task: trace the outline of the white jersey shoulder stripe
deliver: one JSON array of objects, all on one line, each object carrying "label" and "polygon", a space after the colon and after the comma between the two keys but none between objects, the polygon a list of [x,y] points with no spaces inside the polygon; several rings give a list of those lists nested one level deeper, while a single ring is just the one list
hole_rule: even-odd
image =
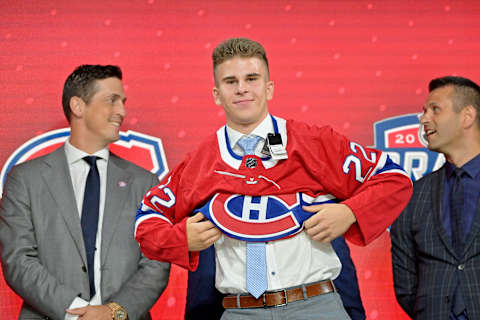
[{"label": "white jersey shoulder stripe", "polygon": [[135,237],[136,237],[136,233],[139,225],[145,221],[154,218],[158,218],[163,220],[167,222],[171,225],[174,225],[168,219],[160,214],[156,213],[152,213],[150,214],[146,214],[141,216],[140,218],[136,219],[135,225],[134,236]]}]

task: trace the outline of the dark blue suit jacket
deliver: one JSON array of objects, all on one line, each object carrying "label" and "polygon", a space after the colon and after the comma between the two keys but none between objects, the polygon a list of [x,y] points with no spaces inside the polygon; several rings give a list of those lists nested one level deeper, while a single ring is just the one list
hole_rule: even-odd
[{"label": "dark blue suit jacket", "polygon": [[[215,260],[214,247],[213,246],[200,252],[199,266],[195,272],[189,272],[185,318],[187,320],[220,319],[224,310],[222,304],[223,295],[214,287],[215,277]],[[365,320],[365,311],[361,300],[355,267],[350,256],[350,250],[343,237],[340,237],[331,242],[333,247],[339,257],[342,264],[342,270],[340,274],[334,282],[341,297],[345,308],[347,312],[353,320]]]},{"label": "dark blue suit jacket", "polygon": [[470,232],[466,240],[463,255],[459,257],[451,243],[451,239],[442,222],[442,205],[444,189],[446,167],[444,166],[438,170],[433,172],[419,180],[415,181],[412,198],[407,206],[396,221],[392,225],[391,233],[394,286],[397,300],[404,310],[412,319],[423,320],[449,319],[450,314],[458,281],[462,284],[458,289],[461,290],[469,319],[480,319],[480,200],[477,204],[476,215]]}]

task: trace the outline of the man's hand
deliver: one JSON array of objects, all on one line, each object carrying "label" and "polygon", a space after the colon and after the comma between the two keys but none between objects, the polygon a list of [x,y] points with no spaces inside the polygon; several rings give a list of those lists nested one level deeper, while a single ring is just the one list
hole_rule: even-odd
[{"label": "man's hand", "polygon": [[321,242],[329,242],[342,235],[347,231],[352,224],[356,222],[356,218],[351,209],[347,205],[341,204],[332,204],[328,204],[307,206],[303,206],[303,210],[310,212],[316,212],[313,216],[306,220],[304,224],[306,233],[314,240]]},{"label": "man's hand", "polygon": [[108,306],[104,305],[99,305],[93,306],[89,305],[84,307],[72,309],[66,309],[67,313],[74,315],[78,315],[78,319],[85,320],[112,320],[112,311]]},{"label": "man's hand", "polygon": [[188,218],[186,222],[186,226],[188,246],[189,251],[200,251],[205,249],[211,246],[215,242],[219,239],[222,234],[221,231],[216,228],[214,224],[207,220],[204,221],[205,217],[202,213],[198,213],[193,216]]}]

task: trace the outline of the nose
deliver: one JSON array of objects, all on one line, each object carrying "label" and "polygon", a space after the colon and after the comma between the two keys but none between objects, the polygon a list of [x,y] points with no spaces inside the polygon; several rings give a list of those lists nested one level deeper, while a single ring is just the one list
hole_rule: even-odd
[{"label": "nose", "polygon": [[248,92],[248,85],[246,81],[240,80],[238,83],[237,89],[237,93],[239,94],[243,94],[247,92]]},{"label": "nose", "polygon": [[428,121],[428,117],[427,112],[423,112],[419,114],[418,113],[418,117],[420,124],[423,124]]},{"label": "nose", "polygon": [[118,100],[120,101],[117,104],[116,113],[122,117],[123,119],[126,115],[125,101]]}]

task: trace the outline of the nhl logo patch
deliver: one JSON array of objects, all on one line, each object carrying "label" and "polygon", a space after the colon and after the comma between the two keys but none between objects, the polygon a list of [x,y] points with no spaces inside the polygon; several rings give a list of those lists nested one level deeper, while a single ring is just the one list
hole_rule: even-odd
[{"label": "nhl logo patch", "polygon": [[253,158],[247,158],[245,162],[245,166],[248,168],[253,168],[257,167],[257,159]]}]

